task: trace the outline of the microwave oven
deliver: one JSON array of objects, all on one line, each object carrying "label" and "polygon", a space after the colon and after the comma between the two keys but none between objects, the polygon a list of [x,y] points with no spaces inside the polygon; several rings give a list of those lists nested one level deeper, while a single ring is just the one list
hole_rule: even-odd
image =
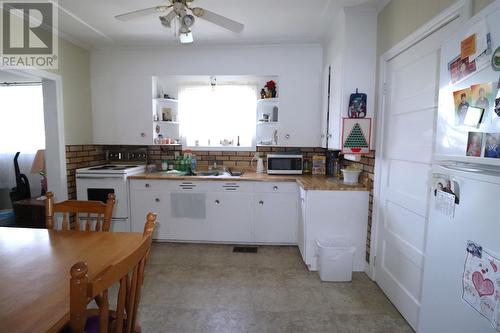
[{"label": "microwave oven", "polygon": [[293,174],[303,174],[303,155],[279,154],[267,154],[267,174],[286,174],[288,175]]}]

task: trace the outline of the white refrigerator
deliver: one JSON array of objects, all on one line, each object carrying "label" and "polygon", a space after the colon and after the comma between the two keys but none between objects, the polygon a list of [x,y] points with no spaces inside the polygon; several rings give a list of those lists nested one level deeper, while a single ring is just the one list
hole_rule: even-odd
[{"label": "white refrigerator", "polygon": [[[500,116],[495,113],[494,105],[500,73],[494,70],[491,61],[492,55],[500,44],[500,0],[497,0],[461,27],[459,31],[442,46],[441,58],[439,106],[437,122],[435,161],[429,182],[432,193],[429,208],[421,304],[417,332],[422,333],[485,333],[500,332],[500,158],[494,157],[495,141],[491,136],[500,138]],[[478,105],[479,92],[481,88],[486,91],[489,107],[482,105],[484,110],[481,122],[475,117],[467,118],[469,111],[461,108],[463,93],[473,116],[477,116],[477,109],[471,108]],[[461,51],[465,55],[471,52],[462,42],[471,44],[470,35],[474,35],[477,51],[482,51],[485,39],[490,51],[481,58],[475,58],[475,66],[469,67],[476,54],[462,61]],[[459,64],[461,60],[467,68],[461,74]],[[458,68],[459,72],[454,72],[452,77],[452,68]]]}]

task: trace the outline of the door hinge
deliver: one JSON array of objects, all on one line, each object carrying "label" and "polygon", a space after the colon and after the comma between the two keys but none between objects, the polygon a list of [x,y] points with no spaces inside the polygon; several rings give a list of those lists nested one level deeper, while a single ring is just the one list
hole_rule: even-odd
[{"label": "door hinge", "polygon": [[376,264],[376,258],[378,257],[374,256],[373,259],[373,266],[377,265]]}]

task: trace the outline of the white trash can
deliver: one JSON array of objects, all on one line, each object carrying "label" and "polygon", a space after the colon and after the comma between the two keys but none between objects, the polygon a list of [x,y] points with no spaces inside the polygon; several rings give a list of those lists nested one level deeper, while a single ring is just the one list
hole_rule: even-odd
[{"label": "white trash can", "polygon": [[337,239],[315,240],[318,248],[318,268],[321,281],[338,282],[352,281],[353,258],[355,251],[355,247],[351,246],[350,240],[339,238],[335,238]]}]

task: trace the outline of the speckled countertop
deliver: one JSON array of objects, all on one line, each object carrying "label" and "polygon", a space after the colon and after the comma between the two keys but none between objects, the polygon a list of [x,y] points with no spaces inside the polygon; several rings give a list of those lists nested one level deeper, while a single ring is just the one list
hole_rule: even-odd
[{"label": "speckled countertop", "polygon": [[330,178],[323,176],[299,175],[276,175],[260,174],[253,172],[245,172],[242,176],[236,177],[226,177],[220,176],[216,177],[212,176],[183,176],[167,174],[162,172],[156,172],[152,173],[142,173],[127,177],[130,179],[149,180],[179,180],[224,181],[252,181],[275,182],[296,182],[301,187],[306,190],[357,191],[368,191],[368,184],[365,182],[353,185],[344,184],[341,179],[335,178]]}]

